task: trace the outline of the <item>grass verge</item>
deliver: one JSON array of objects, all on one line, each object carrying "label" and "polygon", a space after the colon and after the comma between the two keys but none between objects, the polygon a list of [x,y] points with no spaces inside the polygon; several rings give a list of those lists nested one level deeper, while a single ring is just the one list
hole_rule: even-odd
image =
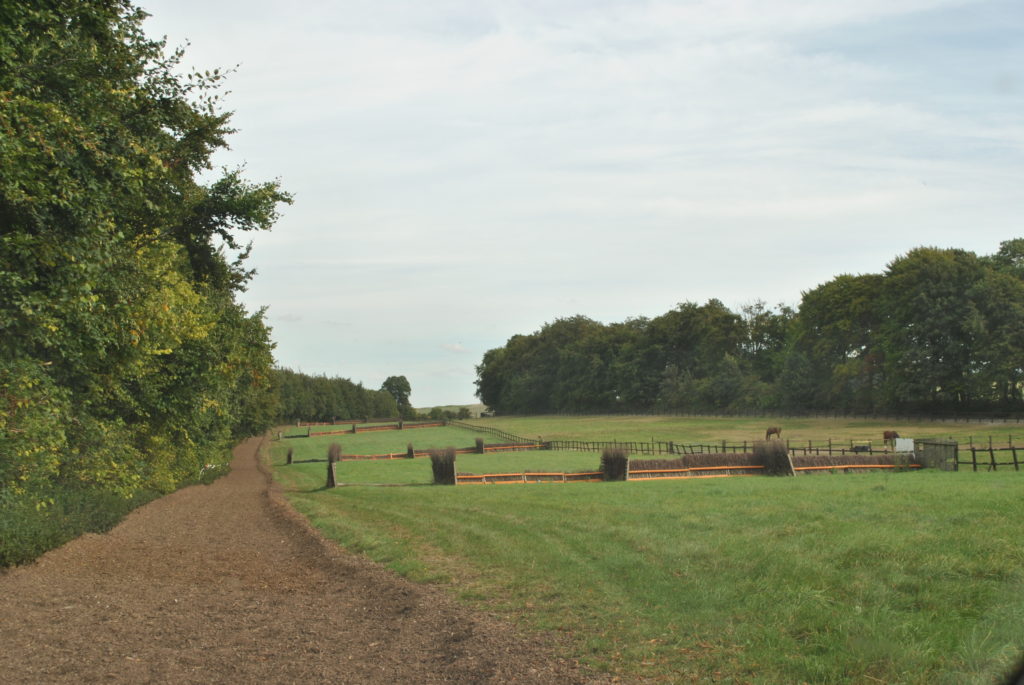
[{"label": "grass verge", "polygon": [[[29,563],[48,551],[56,548],[85,533],[102,533],[114,527],[131,511],[160,497],[165,493],[146,490],[138,492],[130,499],[102,489],[77,487],[55,487],[44,493],[35,493],[33,497],[18,496],[9,491],[0,490],[0,568]],[[181,487],[199,483],[208,484],[229,471],[225,465],[205,471],[194,483],[184,483]]]},{"label": "grass verge", "polygon": [[104,532],[115,526],[128,513],[160,496],[154,492],[142,492],[128,500],[107,491],[82,489],[65,489],[54,491],[44,498],[47,506],[37,508],[35,502],[8,495],[0,497],[0,568],[31,562],[44,553],[88,532],[97,533]]}]

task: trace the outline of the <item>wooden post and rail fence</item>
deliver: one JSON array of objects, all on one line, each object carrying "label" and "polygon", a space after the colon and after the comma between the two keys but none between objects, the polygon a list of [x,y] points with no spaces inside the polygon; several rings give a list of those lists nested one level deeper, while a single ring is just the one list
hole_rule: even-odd
[{"label": "wooden post and rail fence", "polygon": [[[608,449],[623,450],[631,455],[668,456],[681,460],[688,456],[715,457],[718,463],[702,462],[688,466],[670,465],[663,468],[642,467],[629,470],[629,480],[648,480],[670,478],[701,478],[731,475],[756,475],[763,466],[749,461],[754,442],[680,443],[672,441],[632,441],[532,440],[488,426],[482,426],[451,420],[448,425],[493,435],[502,439],[506,443],[486,445],[478,437],[476,446],[454,449],[454,454],[491,453],[506,451],[537,450],[603,451]],[[972,438],[969,445],[963,448],[954,440],[915,440],[913,453],[920,464],[900,459],[889,445],[876,449],[868,442],[836,442],[796,444],[786,439],[786,450],[790,457],[802,460],[803,464],[793,466],[792,472],[841,471],[849,472],[864,469],[894,469],[930,467],[959,469],[963,466],[994,471],[1001,466],[1021,470],[1018,448],[1009,437],[1006,447],[997,447],[989,436],[987,445],[975,445]],[[602,471],[567,473],[545,471],[539,472],[473,474],[457,474],[455,483],[490,483],[584,482],[602,480]],[[329,482],[334,481],[334,461],[393,459],[429,456],[430,451],[413,451],[411,447],[406,452],[375,455],[346,455],[328,459]],[[820,463],[821,458],[870,457],[874,463],[853,463],[857,460]],[[373,427],[382,430],[399,429],[400,425]],[[737,460],[735,464],[726,463],[731,457]],[[419,424],[414,427],[444,424]]]}]

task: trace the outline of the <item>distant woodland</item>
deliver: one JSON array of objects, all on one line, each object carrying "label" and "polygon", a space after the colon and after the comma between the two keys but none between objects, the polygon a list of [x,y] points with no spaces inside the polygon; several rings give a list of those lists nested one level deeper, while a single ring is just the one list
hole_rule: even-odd
[{"label": "distant woodland", "polygon": [[980,256],[966,250],[920,247],[894,259],[881,274],[841,275],[803,294],[798,309],[757,302],[734,312],[714,298],[703,304],[684,302],[662,316],[605,324],[581,316],[559,319],[530,334],[512,336],[503,347],[487,351],[477,369],[477,393],[482,402],[499,413],[515,414],[647,411],[686,412],[827,411],[851,413],[894,412],[1024,412],[1024,238],[1004,241],[996,254]]},{"label": "distant woodland", "polygon": [[296,421],[331,422],[338,420],[393,417],[399,417],[398,399],[385,389],[373,390],[365,388],[360,384],[344,378],[329,377],[322,375],[309,375],[287,369],[275,369],[274,374],[276,392],[279,405],[276,413],[277,423],[290,423]]}]

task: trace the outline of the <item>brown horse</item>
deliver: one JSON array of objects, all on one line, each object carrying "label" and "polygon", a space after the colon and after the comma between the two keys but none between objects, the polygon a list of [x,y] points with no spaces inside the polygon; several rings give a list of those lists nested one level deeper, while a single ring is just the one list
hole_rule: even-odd
[{"label": "brown horse", "polygon": [[767,440],[773,435],[774,435],[781,439],[781,428],[777,426],[771,426],[766,431],[765,440]]},{"label": "brown horse", "polygon": [[895,440],[900,437],[899,432],[892,430],[886,430],[883,434],[885,443],[887,443]]}]

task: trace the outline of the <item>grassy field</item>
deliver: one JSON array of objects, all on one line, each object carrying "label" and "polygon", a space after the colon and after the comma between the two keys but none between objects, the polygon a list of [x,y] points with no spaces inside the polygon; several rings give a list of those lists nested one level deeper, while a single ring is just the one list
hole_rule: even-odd
[{"label": "grassy field", "polygon": [[[460,473],[520,473],[525,471],[554,470],[571,472],[578,471],[597,470],[599,466],[599,455],[595,453],[550,451],[546,452],[533,451],[482,455],[466,454],[458,455],[457,468]],[[397,458],[392,461],[343,461],[336,465],[336,477],[341,484],[417,484],[428,485],[432,483],[432,472],[429,457],[411,459]],[[326,447],[308,458],[316,458],[318,462],[308,462],[293,454],[294,463],[287,467],[289,473],[280,475],[298,487],[319,488],[326,483]],[[275,447],[274,455],[280,455],[281,451]]]},{"label": "grassy field", "polygon": [[404,454],[407,450],[407,445],[411,443],[417,451],[452,446],[460,448],[474,446],[477,436],[489,443],[502,442],[484,432],[477,432],[449,427],[443,428],[423,428],[400,430],[382,431],[303,438],[286,439],[282,443],[293,449],[295,459],[318,458],[325,458],[327,448],[332,442],[341,445],[343,455],[366,455],[400,453]]},{"label": "grassy field", "polygon": [[334,424],[328,424],[309,426],[297,426],[293,425],[280,427],[279,430],[286,436],[305,436],[309,432],[346,431],[351,429],[353,423],[360,427],[383,425],[388,425],[395,422],[375,422],[365,423],[360,420],[355,421],[341,422]]},{"label": "grassy field", "polygon": [[[357,485],[324,491],[324,463],[282,466],[284,451],[318,439],[274,442],[272,456],[275,472],[294,504],[328,536],[415,579],[449,583],[463,599],[521,620],[532,627],[570,633],[584,661],[626,676],[645,676],[669,681],[993,683],[1024,651],[1024,473],[929,472],[555,485],[376,487]],[[594,467],[596,453],[551,453],[458,456],[459,471],[564,467],[569,471]],[[428,460],[340,463],[339,480],[351,483],[428,483]],[[609,439],[651,439],[651,423],[641,418],[635,427],[615,416]],[[502,427],[529,435],[516,421],[572,436],[563,420],[520,419]],[[472,443],[472,432],[450,429],[431,438],[438,445]],[[350,436],[354,438],[397,439],[402,450],[408,435],[396,433]],[[689,432],[653,434],[656,439],[691,440]],[[574,436],[600,439],[596,430]]]},{"label": "grassy field", "polygon": [[470,412],[472,416],[478,416],[487,409],[486,405],[479,403],[464,405],[442,405],[435,407],[419,407],[414,410],[419,414],[428,414],[432,409],[436,408],[445,411],[450,411],[456,414],[461,408],[466,408]]},{"label": "grassy field", "polygon": [[994,442],[1005,445],[1011,438],[1018,444],[1024,444],[1024,424],[995,422],[990,423],[939,421],[901,422],[881,420],[801,418],[619,416],[565,417],[539,416],[535,417],[498,417],[471,420],[476,425],[492,427],[526,437],[542,437],[546,440],[574,440],[671,441],[683,443],[743,442],[763,439],[767,426],[780,426],[783,430],[782,437],[796,444],[823,443],[830,439],[839,442],[870,440],[881,444],[883,431],[895,430],[907,438],[953,438],[965,444],[972,440],[979,445],[991,436]]}]

